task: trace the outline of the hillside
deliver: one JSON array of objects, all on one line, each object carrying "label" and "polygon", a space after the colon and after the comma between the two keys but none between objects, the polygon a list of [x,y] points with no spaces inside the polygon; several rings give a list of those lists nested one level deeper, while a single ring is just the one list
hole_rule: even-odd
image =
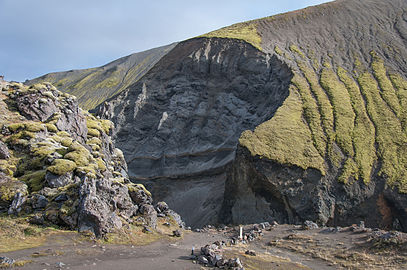
[{"label": "hillside", "polygon": [[281,222],[300,222],[306,219],[312,219],[324,224],[348,224],[364,218],[371,226],[394,227],[406,230],[407,155],[406,148],[406,70],[407,6],[405,1],[343,0],[230,26],[180,43],[166,55],[139,81],[97,108],[99,116],[112,120],[117,125],[116,142],[123,149],[132,179],[144,180],[159,198],[165,198],[194,225],[217,221],[227,223],[254,222],[272,217]]},{"label": "hillside", "polygon": [[[143,182],[158,199],[166,201],[184,216],[187,222],[194,226],[216,223],[247,223],[273,219],[279,222],[299,223],[307,219],[330,225],[348,225],[364,219],[368,225],[407,231],[407,81],[405,76],[407,69],[407,3],[403,0],[382,1],[376,0],[339,0],[317,6],[233,25],[166,47],[143,74],[120,85],[105,84],[101,93],[95,85],[115,77],[105,75],[99,68],[91,85],[81,76],[82,83],[70,83],[71,93],[76,94],[84,108],[91,108],[99,104],[94,111],[99,116],[114,122],[116,129],[112,135],[116,145],[122,149],[129,168],[129,175],[132,180]],[[42,77],[64,87],[66,78],[80,78],[59,72],[58,78]],[[101,98],[94,103],[89,103],[96,95]]]},{"label": "hillside", "polygon": [[40,77],[24,82],[29,85],[42,82],[50,82],[62,91],[76,96],[81,107],[88,110],[95,107],[105,100],[122,91],[142,77],[155,63],[176,45],[175,43],[169,45],[160,47],[123,57],[105,65],[100,67],[78,70],[73,70],[62,72],[58,72],[50,73]]}]

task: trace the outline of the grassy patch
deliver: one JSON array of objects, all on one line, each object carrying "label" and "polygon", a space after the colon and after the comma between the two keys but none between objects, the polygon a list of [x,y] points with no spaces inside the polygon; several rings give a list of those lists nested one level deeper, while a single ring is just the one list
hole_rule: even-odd
[{"label": "grassy patch", "polygon": [[280,108],[276,112],[273,118],[259,125],[253,132],[248,130],[243,132],[239,140],[240,144],[246,147],[254,155],[274,160],[282,164],[289,164],[296,165],[305,169],[310,168],[315,168],[319,170],[324,174],[325,173],[324,160],[314,146],[311,132],[307,125],[302,119],[303,111],[301,97],[296,88],[292,86],[288,97]]},{"label": "grassy patch", "polygon": [[41,190],[43,187],[43,183],[45,178],[46,170],[38,170],[40,171],[30,172],[29,172],[20,177],[19,180],[24,181],[29,187],[32,192],[35,192]]},{"label": "grassy patch", "polygon": [[63,158],[68,159],[74,162],[75,162],[78,167],[82,167],[86,166],[92,161],[92,157],[88,149],[87,150],[84,146],[77,142],[73,142],[68,149],[68,153]]},{"label": "grassy patch", "polygon": [[[355,152],[354,159],[356,163],[358,172],[354,179],[358,179],[357,175],[361,177],[365,182],[369,182],[374,161],[377,159],[375,145],[375,129],[367,113],[364,101],[358,85],[348,74],[343,68],[338,68],[338,77],[343,82],[350,97],[351,104],[355,115],[355,119],[352,137]],[[350,175],[354,174],[354,164],[350,161],[346,161],[340,181],[346,182]]]},{"label": "grassy patch", "polygon": [[388,185],[397,186],[401,192],[406,193],[407,191],[407,138],[402,129],[401,124],[391,109],[381,96],[379,90],[379,85],[373,76],[369,73],[365,71],[358,79],[363,94],[366,100],[367,110],[373,122],[376,129],[376,142],[378,146],[378,155],[382,161],[382,165],[380,173],[386,177]]},{"label": "grassy patch", "polygon": [[321,85],[328,95],[331,102],[335,118],[335,127],[336,141],[341,148],[348,156],[353,157],[354,153],[352,138],[352,136],[354,125],[354,121],[355,115],[351,103],[350,97],[344,85],[338,78],[334,71],[332,69],[324,68],[321,74],[320,81]]},{"label": "grassy patch", "polygon": [[313,97],[307,80],[299,74],[295,74],[291,82],[296,86],[301,97],[303,109],[303,115],[310,129],[312,136],[313,143],[315,147],[318,151],[321,156],[324,157],[326,153],[326,148],[327,140],[322,127],[321,118],[316,101]]},{"label": "grassy patch", "polygon": [[372,65],[373,74],[377,81],[380,88],[380,93],[383,99],[391,109],[395,113],[397,117],[401,117],[401,110],[400,103],[392,84],[390,80],[387,76],[386,71],[383,60],[378,57],[374,52],[372,52],[373,60]]},{"label": "grassy patch", "polygon": [[2,216],[4,217],[0,217],[0,251],[1,253],[13,251],[23,249],[37,247],[42,245],[46,240],[47,236],[59,231],[52,228],[46,228],[33,225],[27,223],[24,218],[16,218],[6,217]]},{"label": "grassy patch", "polygon": [[[107,234],[105,238],[98,240],[102,243],[113,244],[121,244],[139,246],[146,245],[151,243],[162,239],[173,240],[172,233],[175,229],[178,229],[178,225],[174,222],[165,218],[158,218],[157,223],[157,229],[151,233],[143,233],[143,226],[129,225],[126,229],[125,227],[112,233]],[[170,226],[169,227],[162,225],[166,222],[170,222]]]},{"label": "grassy patch", "polygon": [[298,54],[302,59],[306,59],[305,54],[295,45],[290,45],[290,47],[289,47],[292,52]]},{"label": "grassy patch", "polygon": [[401,112],[399,117],[404,131],[405,133],[407,130],[407,82],[405,79],[404,80],[400,74],[389,74],[389,77],[396,90],[397,90],[396,93],[400,103],[400,108]]},{"label": "grassy patch", "polygon": [[240,23],[225,27],[215,31],[205,34],[199,37],[206,37],[211,38],[209,37],[227,38],[243,40],[251,44],[258,49],[262,51],[261,44],[261,38],[257,30],[257,24],[255,23],[245,22],[247,23]]}]

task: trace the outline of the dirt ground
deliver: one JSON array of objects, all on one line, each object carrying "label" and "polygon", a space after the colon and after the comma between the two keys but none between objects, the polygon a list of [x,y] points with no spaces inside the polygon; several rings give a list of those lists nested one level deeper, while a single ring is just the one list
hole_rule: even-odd
[{"label": "dirt ground", "polygon": [[[294,225],[278,225],[269,231],[265,231],[263,236],[247,244],[241,244],[225,247],[223,254],[226,258],[239,257],[243,263],[245,269],[387,269],[407,269],[407,254],[405,246],[387,247],[373,247],[369,241],[370,232],[355,232],[345,229],[335,232],[324,229],[302,230]],[[199,251],[201,246],[215,242],[229,239],[238,232],[234,229],[219,231],[213,229],[205,232],[195,232],[185,231],[182,238],[165,238],[144,246],[118,245],[87,239],[75,233],[64,233],[52,235],[45,244],[39,247],[4,253],[0,254],[19,261],[30,261],[18,269],[48,270],[53,269],[95,269],[100,270],[125,269],[170,269],[178,270],[185,269],[208,269],[192,260],[190,256],[192,247]],[[245,255],[246,250],[255,250],[256,256]],[[250,226],[244,228],[249,231]]]}]

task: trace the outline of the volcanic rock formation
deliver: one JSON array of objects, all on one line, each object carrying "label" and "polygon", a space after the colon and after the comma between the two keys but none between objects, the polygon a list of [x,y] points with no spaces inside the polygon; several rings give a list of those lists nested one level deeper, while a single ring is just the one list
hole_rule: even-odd
[{"label": "volcanic rock formation", "polygon": [[97,107],[95,111],[100,117],[112,120],[117,128],[113,135],[117,145],[122,149],[128,164],[130,177],[134,180],[143,180],[158,198],[167,200],[169,204],[181,213],[189,224],[199,226],[210,222],[229,223],[257,222],[274,219],[280,222],[299,222],[311,220],[324,224],[345,225],[365,220],[368,227],[376,226],[407,230],[407,81],[405,75],[407,68],[407,3],[403,0],[384,1],[374,0],[340,0],[293,12],[234,25],[179,43],[164,56],[139,80]]},{"label": "volcanic rock formation", "polygon": [[[147,226],[156,228],[157,216],[150,193],[141,184],[133,184],[128,180],[126,163],[121,151],[114,147],[109,136],[113,128],[111,121],[98,119],[79,108],[75,97],[59,91],[50,84],[39,84],[29,87],[16,83],[6,83],[0,90],[0,122],[1,126],[0,157],[0,212],[6,212],[11,215],[26,215],[31,223],[42,225],[51,224],[81,231],[90,231],[99,236],[120,228],[125,224],[142,221]],[[161,210],[162,215],[182,223],[178,215],[170,209]]]}]

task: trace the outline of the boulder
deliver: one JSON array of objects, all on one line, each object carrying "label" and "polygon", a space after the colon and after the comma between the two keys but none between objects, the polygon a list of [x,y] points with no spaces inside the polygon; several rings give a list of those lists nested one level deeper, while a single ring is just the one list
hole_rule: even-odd
[{"label": "boulder", "polygon": [[5,145],[1,140],[0,143],[0,159],[8,159],[10,156],[9,150],[7,146],[8,145]]},{"label": "boulder", "polygon": [[165,213],[167,216],[172,217],[177,224],[178,224],[180,228],[184,228],[185,226],[185,224],[180,215],[174,211],[170,209],[168,209]]},{"label": "boulder", "polygon": [[303,229],[306,230],[318,229],[319,228],[317,224],[311,221],[308,220],[304,222],[302,226]]},{"label": "boulder", "polygon": [[15,260],[11,258],[7,257],[0,257],[0,266],[4,266],[5,265],[9,266],[13,266],[13,265],[15,262]]},{"label": "boulder", "polygon": [[173,236],[176,237],[181,237],[182,235],[181,231],[177,229],[178,230],[174,230],[173,232]]},{"label": "boulder", "polygon": [[168,203],[162,202],[158,202],[156,205],[157,214],[158,213],[163,213],[169,209],[169,208],[167,204]]},{"label": "boulder", "polygon": [[35,209],[44,209],[47,205],[49,201],[48,200],[45,196],[38,194],[34,194],[31,198],[32,208]]},{"label": "boulder", "polygon": [[72,172],[69,172],[62,175],[57,175],[47,171],[47,172],[45,175],[45,182],[48,187],[53,188],[57,188],[65,186],[72,182],[73,174]]},{"label": "boulder", "polygon": [[24,194],[20,192],[17,192],[15,195],[11,205],[8,211],[9,216],[10,215],[14,214],[15,215],[19,214],[23,205],[26,200],[26,198]]},{"label": "boulder", "polygon": [[142,214],[146,221],[148,225],[149,226],[155,229],[157,225],[157,213],[153,206],[150,204],[142,204],[140,208],[140,213]]}]

